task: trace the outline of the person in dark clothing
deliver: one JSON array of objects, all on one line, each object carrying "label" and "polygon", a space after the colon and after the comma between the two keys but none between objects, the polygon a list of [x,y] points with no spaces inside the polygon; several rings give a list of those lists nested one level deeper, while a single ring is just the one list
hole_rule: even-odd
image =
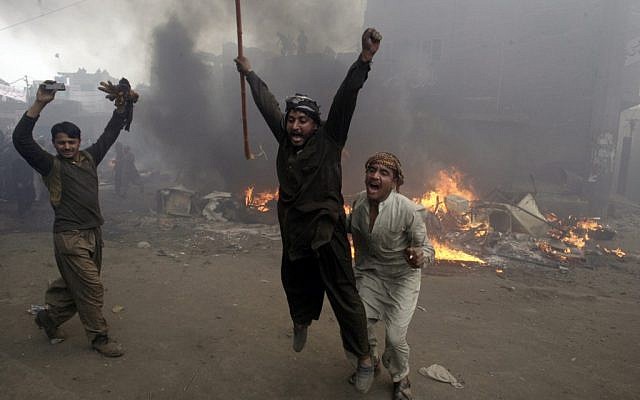
[{"label": "person in dark clothing", "polygon": [[129,104],[118,104],[103,133],[95,143],[81,151],[81,131],[75,124],[66,121],[54,125],[51,129],[52,141],[57,153],[56,157],[42,149],[33,138],[33,129],[44,107],[55,98],[55,90],[46,90],[42,84],[37,92],[36,99],[20,120],[13,133],[13,143],[19,153],[43,178],[48,189],[55,216],[53,229],[55,258],[61,277],[50,284],[45,294],[46,309],[36,315],[36,324],[44,330],[53,345],[65,339],[58,327],[78,313],[92,348],[106,356],[115,357],[123,355],[122,347],[109,338],[107,324],[102,312],[104,289],[100,278],[102,255],[101,225],[104,223],[99,204],[97,167],[131,117]]},{"label": "person in dark clothing", "polygon": [[375,29],[369,28],[362,35],[362,53],[351,67],[335,96],[326,121],[321,121],[318,104],[309,97],[298,94],[287,99],[285,113],[281,112],[277,101],[266,85],[253,71],[247,57],[239,57],[235,60],[238,70],[249,83],[255,103],[279,144],[276,166],[279,183],[278,216],[283,244],[281,276],[293,324],[293,349],[298,352],[302,350],[306,342],[308,326],[320,317],[325,291],[339,323],[344,350],[358,357],[355,385],[358,391],[367,392],[371,386],[374,371],[367,336],[365,311],[357,292],[346,230],[346,222],[342,192],[341,156],[356,103],[358,93],[367,78],[372,58],[379,48],[381,36]]},{"label": "person in dark clothing", "polygon": [[133,184],[138,186],[142,192],[142,185],[139,173],[135,165],[135,158],[129,146],[116,143],[116,154],[114,174],[114,185],[116,194],[122,197],[126,197],[129,185]]},{"label": "person in dark clothing", "polygon": [[13,198],[16,202],[17,206],[17,216],[22,219],[31,208],[35,197],[35,190],[32,170],[26,162],[16,154],[14,159],[11,163],[11,175]]}]

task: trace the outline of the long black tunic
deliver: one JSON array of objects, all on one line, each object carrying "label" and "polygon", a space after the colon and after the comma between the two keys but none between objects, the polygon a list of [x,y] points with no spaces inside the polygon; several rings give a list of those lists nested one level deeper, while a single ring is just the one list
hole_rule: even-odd
[{"label": "long black tunic", "polygon": [[283,243],[283,249],[291,260],[313,255],[313,251],[331,240],[336,224],[345,224],[345,219],[341,187],[342,183],[341,156],[356,103],[358,93],[367,78],[371,65],[358,59],[350,68],[334,98],[327,119],[308,140],[302,149],[294,147],[289,140],[283,115],[277,101],[264,82],[253,71],[246,75],[256,104],[279,144],[276,167],[279,183],[278,215]]}]

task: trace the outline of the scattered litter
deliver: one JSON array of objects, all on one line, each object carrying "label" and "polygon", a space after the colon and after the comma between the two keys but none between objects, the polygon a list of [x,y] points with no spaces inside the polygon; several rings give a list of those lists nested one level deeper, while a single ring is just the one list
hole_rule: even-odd
[{"label": "scattered litter", "polygon": [[48,309],[46,305],[33,305],[33,304],[25,311],[30,314],[35,315],[40,311]]},{"label": "scattered litter", "polygon": [[510,286],[500,285],[500,288],[506,289],[510,291],[514,291],[517,289],[513,286]]},{"label": "scattered litter", "polygon": [[416,308],[420,310],[425,312],[427,311],[425,307],[418,305]]},{"label": "scattered litter", "polygon": [[114,313],[119,313],[124,310],[124,306],[120,305],[114,305],[111,310]]},{"label": "scattered litter", "polygon": [[442,382],[451,384],[454,388],[461,389],[465,386],[457,380],[446,368],[438,364],[434,364],[428,367],[421,367],[418,372],[425,377],[429,377],[435,380]]},{"label": "scattered litter", "polygon": [[144,249],[151,248],[151,244],[149,242],[145,241],[141,241],[137,243],[137,248]]},{"label": "scattered litter", "polygon": [[270,281],[265,279],[261,279],[263,280],[260,280],[260,282],[265,283],[270,283]]}]

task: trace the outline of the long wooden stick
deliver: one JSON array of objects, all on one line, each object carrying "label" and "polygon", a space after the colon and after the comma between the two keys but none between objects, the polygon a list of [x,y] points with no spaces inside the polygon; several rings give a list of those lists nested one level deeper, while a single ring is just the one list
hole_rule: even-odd
[{"label": "long wooden stick", "polygon": [[[255,158],[250,149],[248,138],[248,129],[246,105],[246,92],[244,75],[240,74],[241,92],[241,103],[242,115],[243,131],[244,153],[247,160]],[[238,53],[238,57],[242,57],[243,55],[242,28],[240,0],[235,0],[236,12],[237,31]]]}]

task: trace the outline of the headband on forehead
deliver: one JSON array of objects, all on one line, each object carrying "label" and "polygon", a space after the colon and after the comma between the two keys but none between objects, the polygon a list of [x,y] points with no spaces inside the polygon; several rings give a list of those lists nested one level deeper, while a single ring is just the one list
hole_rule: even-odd
[{"label": "headband on forehead", "polygon": [[399,188],[404,182],[404,177],[401,164],[398,158],[394,154],[387,152],[378,152],[373,155],[366,161],[365,166],[365,170],[369,168],[372,165],[376,164],[381,165],[390,169],[394,172],[397,179],[397,184],[396,189],[399,193]]},{"label": "headband on forehead", "polygon": [[297,93],[293,96],[289,96],[285,101],[286,105],[285,110],[285,114],[292,110],[296,110],[301,111],[308,115],[317,123],[320,124],[320,109],[316,101],[305,95]]}]

